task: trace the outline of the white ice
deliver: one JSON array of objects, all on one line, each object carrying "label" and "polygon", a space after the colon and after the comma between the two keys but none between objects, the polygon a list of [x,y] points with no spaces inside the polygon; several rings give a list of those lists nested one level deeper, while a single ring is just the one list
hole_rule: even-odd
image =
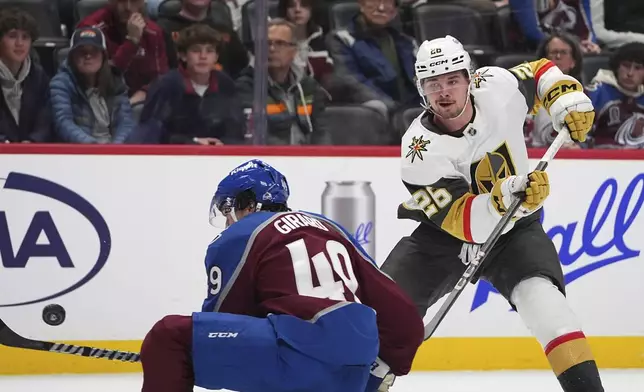
[{"label": "white ice", "polygon": [[[391,392],[557,392],[562,392],[551,371],[487,371],[485,372],[416,372],[396,380]],[[6,392],[140,392],[141,374],[128,374],[126,375],[64,375],[42,376],[0,376],[0,391]],[[644,392],[644,369],[613,370],[601,370],[605,392]],[[206,391],[198,388],[194,391]]]}]

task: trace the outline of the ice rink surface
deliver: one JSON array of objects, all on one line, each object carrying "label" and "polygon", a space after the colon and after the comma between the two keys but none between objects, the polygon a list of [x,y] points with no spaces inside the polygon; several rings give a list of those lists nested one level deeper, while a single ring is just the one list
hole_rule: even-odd
[{"label": "ice rink surface", "polygon": [[[551,371],[491,371],[489,372],[417,372],[396,380],[391,392],[552,392],[562,392]],[[0,376],[0,391],[6,392],[140,392],[141,374],[128,374],[126,375],[73,375],[39,376]],[[644,392],[644,369],[640,370],[602,370],[602,376],[606,392]],[[206,391],[198,388],[194,391]]]}]

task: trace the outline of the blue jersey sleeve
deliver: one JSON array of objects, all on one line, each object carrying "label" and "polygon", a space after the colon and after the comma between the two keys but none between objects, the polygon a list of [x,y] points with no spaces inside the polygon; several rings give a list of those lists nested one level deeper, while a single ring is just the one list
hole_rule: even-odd
[{"label": "blue jersey sleeve", "polygon": [[233,277],[235,276],[248,242],[249,234],[236,232],[225,232],[218,236],[208,247],[205,259],[205,264],[208,282],[207,294],[202,307],[203,312],[217,311],[219,305],[220,299],[226,291],[230,290],[229,284],[234,281]]},{"label": "blue jersey sleeve", "polygon": [[246,255],[253,243],[253,239],[257,230],[261,229],[262,223],[275,214],[262,212],[253,214],[236,223],[225,230],[209,244],[205,258],[205,262],[208,284],[207,294],[202,306],[202,312],[219,311],[223,300],[234,284],[245,262]]}]

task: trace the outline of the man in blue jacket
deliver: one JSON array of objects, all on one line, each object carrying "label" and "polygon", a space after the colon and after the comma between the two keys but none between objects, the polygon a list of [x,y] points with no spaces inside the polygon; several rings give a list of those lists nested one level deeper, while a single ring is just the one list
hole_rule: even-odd
[{"label": "man in blue jacket", "polygon": [[398,13],[397,0],[359,0],[360,10],[347,28],[332,32],[327,39],[327,48],[334,62],[334,74],[347,86],[351,94],[349,101],[362,104],[376,109],[387,117],[408,107],[417,107],[419,102],[414,80],[414,64],[417,47],[414,40],[390,25]]}]

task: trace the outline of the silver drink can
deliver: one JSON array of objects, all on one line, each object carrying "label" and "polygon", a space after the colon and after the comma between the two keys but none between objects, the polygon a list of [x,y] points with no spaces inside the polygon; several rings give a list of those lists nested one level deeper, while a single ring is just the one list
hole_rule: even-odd
[{"label": "silver drink can", "polygon": [[322,195],[322,214],[338,223],[350,232],[371,257],[375,259],[375,195],[371,187],[370,182],[364,181],[327,181],[325,190]]}]

